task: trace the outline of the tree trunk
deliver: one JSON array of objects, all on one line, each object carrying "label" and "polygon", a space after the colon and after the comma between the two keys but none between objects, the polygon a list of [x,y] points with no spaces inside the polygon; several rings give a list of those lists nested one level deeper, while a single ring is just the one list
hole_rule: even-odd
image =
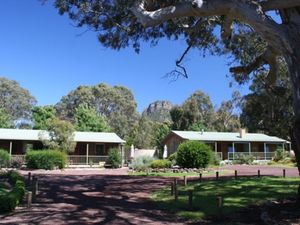
[{"label": "tree trunk", "polygon": [[[285,56],[286,61],[289,71],[291,82],[292,87],[293,103],[295,116],[292,133],[291,139],[295,154],[297,163],[298,170],[300,176],[300,7],[296,7],[292,8],[279,10],[283,24],[286,26],[289,37],[289,42],[292,47],[293,51],[292,53],[287,53]],[[298,192],[297,203],[300,204],[300,185],[299,183]]]},{"label": "tree trunk", "polygon": [[[294,104],[295,119],[294,119],[292,135],[291,140],[293,144],[297,163],[298,170],[300,176],[300,63],[299,65],[300,59],[300,46],[298,46],[293,54],[287,57],[287,62],[289,69],[291,79],[292,87],[293,100]],[[299,183],[298,192],[297,203],[300,204],[300,185]]]}]

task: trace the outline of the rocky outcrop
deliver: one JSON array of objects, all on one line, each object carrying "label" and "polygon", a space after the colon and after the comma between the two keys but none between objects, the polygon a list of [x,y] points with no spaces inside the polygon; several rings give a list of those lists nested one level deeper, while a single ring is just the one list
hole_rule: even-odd
[{"label": "rocky outcrop", "polygon": [[143,116],[145,116],[149,117],[152,121],[159,122],[167,122],[171,121],[170,112],[171,108],[172,110],[173,104],[169,101],[156,101],[152,103],[151,103],[143,113]]}]

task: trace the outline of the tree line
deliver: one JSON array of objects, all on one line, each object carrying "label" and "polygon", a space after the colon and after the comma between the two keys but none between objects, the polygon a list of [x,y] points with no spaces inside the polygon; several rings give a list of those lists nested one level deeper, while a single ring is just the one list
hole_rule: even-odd
[{"label": "tree line", "polygon": [[69,131],[114,132],[127,141],[127,147],[133,144],[139,148],[148,148],[157,147],[162,148],[161,141],[171,130],[188,130],[197,131],[204,130],[209,131],[232,132],[237,131],[241,127],[247,127],[250,132],[264,132],[268,134],[290,139],[291,122],[293,117],[291,93],[288,87],[287,73],[283,73],[282,80],[282,87],[270,90],[265,88],[260,81],[264,76],[264,72],[255,79],[250,87],[251,93],[243,97],[237,92],[233,92],[231,100],[223,101],[218,107],[214,106],[209,96],[203,92],[199,90],[190,95],[181,105],[174,105],[167,101],[157,101],[152,104],[140,114],[137,110],[137,104],[132,93],[128,88],[121,86],[112,86],[102,83],[92,86],[80,86],[70,92],[55,105],[37,106],[37,100],[31,95],[29,91],[22,87],[15,81],[2,77],[0,81],[0,128],[15,128],[46,130],[53,130],[58,125]]}]

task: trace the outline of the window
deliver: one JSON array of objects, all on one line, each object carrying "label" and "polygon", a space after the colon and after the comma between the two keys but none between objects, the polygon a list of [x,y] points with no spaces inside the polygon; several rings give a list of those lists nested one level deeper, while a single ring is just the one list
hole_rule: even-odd
[{"label": "window", "polygon": [[104,145],[96,145],[96,155],[106,155],[104,148]]}]

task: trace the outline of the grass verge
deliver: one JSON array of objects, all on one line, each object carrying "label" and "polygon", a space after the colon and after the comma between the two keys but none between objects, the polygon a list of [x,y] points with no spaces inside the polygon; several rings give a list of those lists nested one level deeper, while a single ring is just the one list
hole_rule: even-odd
[{"label": "grass verge", "polygon": [[[299,178],[277,178],[263,177],[261,178],[240,178],[237,180],[232,179],[228,180],[210,181],[205,181],[201,183],[192,182],[186,187],[180,185],[178,189],[179,197],[177,202],[174,201],[174,196],[170,196],[170,188],[164,188],[153,193],[152,198],[161,208],[175,213],[179,216],[187,219],[196,220],[218,215],[220,211],[218,207],[217,196],[222,196],[224,199],[224,206],[222,210],[224,215],[244,209],[250,205],[258,205],[268,200],[272,200],[281,199],[294,196],[297,194],[297,190],[300,180]],[[193,207],[191,210],[188,206],[188,190],[194,189]]]}]

